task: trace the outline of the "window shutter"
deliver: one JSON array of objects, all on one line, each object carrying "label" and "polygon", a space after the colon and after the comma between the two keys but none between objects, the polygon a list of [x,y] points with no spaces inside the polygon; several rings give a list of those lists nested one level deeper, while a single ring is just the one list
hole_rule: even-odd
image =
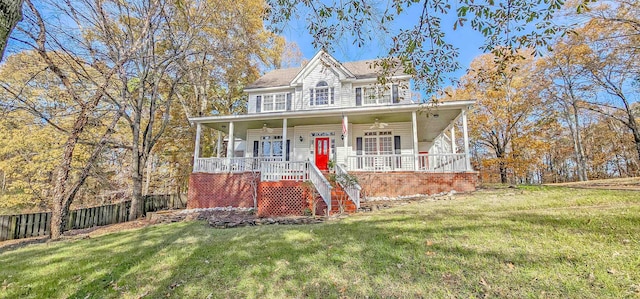
[{"label": "window shutter", "polygon": [[286,148],[285,157],[285,161],[290,161],[290,140],[286,140]]},{"label": "window shutter", "polygon": [[291,111],[292,105],[292,95],[291,93],[287,93],[286,98],[286,109],[287,111]]},{"label": "window shutter", "polygon": [[356,140],[356,151],[357,155],[362,155],[362,137],[357,137]]},{"label": "window shutter", "polygon": [[253,144],[253,157],[256,158],[254,157],[259,157],[259,141],[254,141]]},{"label": "window shutter", "polygon": [[261,112],[262,98],[263,97],[259,95],[257,96],[256,97],[256,112]]},{"label": "window shutter", "polygon": [[399,103],[398,86],[397,84],[393,84],[392,87],[392,97],[393,103]]},{"label": "window shutter", "polygon": [[330,103],[333,105],[335,103],[334,98],[334,87],[331,87],[330,90]]},{"label": "window shutter", "polygon": [[355,89],[356,93],[356,106],[362,106],[362,88],[357,88]]},{"label": "window shutter", "polygon": [[[395,154],[397,155],[401,155],[401,142],[400,136],[394,136],[394,146]],[[395,163],[398,168],[402,168],[402,160],[401,156],[397,156],[396,158],[395,156],[396,163]]]},{"label": "window shutter", "polygon": [[309,100],[309,105],[312,106],[314,105],[314,89],[309,89],[309,95],[310,93]]}]

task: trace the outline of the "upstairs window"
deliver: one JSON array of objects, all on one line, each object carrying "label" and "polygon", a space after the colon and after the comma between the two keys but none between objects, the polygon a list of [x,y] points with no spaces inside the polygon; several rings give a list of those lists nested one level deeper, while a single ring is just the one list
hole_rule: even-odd
[{"label": "upstairs window", "polygon": [[398,88],[399,87],[395,84],[386,86],[381,86],[361,87],[355,88],[356,96],[356,106],[367,105],[379,105],[395,103],[399,103]]},{"label": "upstairs window", "polygon": [[256,96],[256,112],[263,112],[282,111],[291,110],[291,93],[278,93],[276,94],[272,94],[260,95]]},{"label": "upstairs window", "polygon": [[326,81],[321,81],[317,83],[315,88],[310,89],[310,100],[309,105],[312,106],[333,105],[335,103],[334,96],[334,88],[329,86]]},{"label": "upstairs window", "polygon": [[376,86],[374,87],[364,88],[364,104],[366,105],[387,104],[391,103],[391,95],[390,88],[386,88],[381,86]]}]

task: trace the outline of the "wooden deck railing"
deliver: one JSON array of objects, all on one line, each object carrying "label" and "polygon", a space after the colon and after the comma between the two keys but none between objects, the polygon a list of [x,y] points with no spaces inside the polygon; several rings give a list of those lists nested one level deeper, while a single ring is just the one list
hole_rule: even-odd
[{"label": "wooden deck railing", "polygon": [[261,164],[260,173],[261,181],[280,181],[284,180],[293,181],[304,181],[308,180],[309,167],[309,163],[304,161],[263,161]]},{"label": "wooden deck railing", "polygon": [[422,154],[416,155],[409,154],[407,155],[368,155],[348,156],[346,160],[346,169],[350,171],[370,171],[381,172],[404,171],[437,172],[460,172],[467,171],[466,167],[466,154]]},{"label": "wooden deck railing", "polygon": [[219,158],[214,157],[210,158],[199,158],[195,159],[194,164],[193,172],[218,173],[225,173],[229,172],[236,173],[254,171],[260,170],[262,162],[272,162],[283,161],[282,157],[255,157],[257,158],[250,157],[228,158]]}]

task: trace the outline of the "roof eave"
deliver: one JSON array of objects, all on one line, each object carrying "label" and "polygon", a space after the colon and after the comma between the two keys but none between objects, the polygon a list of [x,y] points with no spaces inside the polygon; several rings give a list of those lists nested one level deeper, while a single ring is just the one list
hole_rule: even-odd
[{"label": "roof eave", "polygon": [[312,110],[275,112],[271,113],[260,113],[237,115],[211,116],[201,117],[195,117],[189,118],[189,122],[194,123],[213,123],[234,121],[265,120],[277,118],[291,118],[315,116],[329,116],[339,114],[364,114],[380,112],[408,112],[414,110],[416,111],[423,108],[440,109],[469,109],[475,102],[475,100],[467,100],[463,101],[457,101],[433,103],[424,103],[402,104],[379,106],[361,107],[363,106],[345,108]]}]

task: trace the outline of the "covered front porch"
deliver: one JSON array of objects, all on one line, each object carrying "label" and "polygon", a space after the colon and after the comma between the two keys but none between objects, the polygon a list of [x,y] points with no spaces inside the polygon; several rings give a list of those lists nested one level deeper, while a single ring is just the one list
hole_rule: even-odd
[{"label": "covered front porch", "polygon": [[[193,172],[213,173],[263,171],[265,165],[275,169],[290,169],[292,173],[300,173],[303,163],[309,162],[322,171],[337,164],[349,172],[419,172],[444,173],[473,171],[470,164],[467,125],[467,110],[473,101],[441,102],[436,105],[421,105],[415,104],[272,113],[194,118],[197,130]],[[216,150],[212,157],[200,157],[200,138],[203,125],[218,131]],[[458,127],[462,132],[457,134]]]}]

